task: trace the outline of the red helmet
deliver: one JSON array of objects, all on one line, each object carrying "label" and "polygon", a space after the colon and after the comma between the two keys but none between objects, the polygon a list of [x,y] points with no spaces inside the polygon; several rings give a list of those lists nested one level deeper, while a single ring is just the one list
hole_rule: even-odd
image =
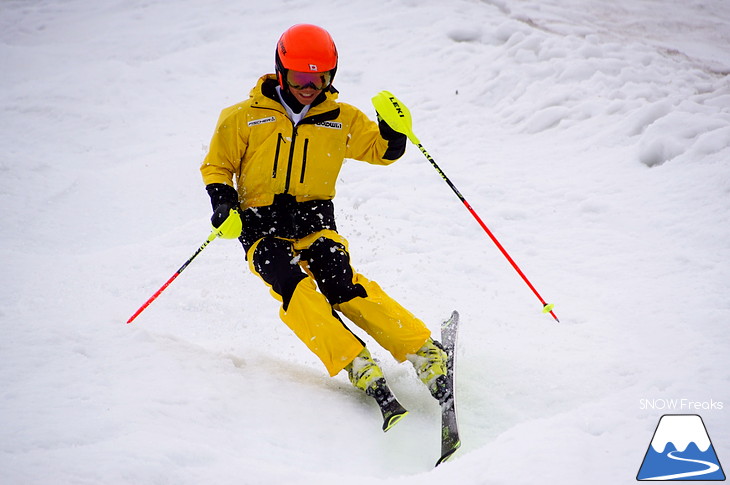
[{"label": "red helmet", "polygon": [[337,68],[338,56],[335,44],[329,33],[323,28],[309,24],[297,24],[286,30],[281,36],[277,44],[276,55],[276,70],[280,85],[284,88],[288,70],[292,71],[327,74],[328,84],[332,82]]}]

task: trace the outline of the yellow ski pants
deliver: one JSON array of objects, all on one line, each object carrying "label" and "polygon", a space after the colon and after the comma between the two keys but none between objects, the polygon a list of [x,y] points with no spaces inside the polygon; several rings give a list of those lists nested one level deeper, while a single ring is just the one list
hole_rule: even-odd
[{"label": "yellow ski pants", "polygon": [[[423,322],[385,293],[378,284],[355,272],[351,267],[345,239],[333,230],[324,230],[298,240],[269,237],[260,239],[250,247],[247,257],[251,271],[263,279],[276,299],[281,302],[280,318],[322,362],[331,376],[335,376],[361,352],[365,344],[340,320],[337,310],[367,333],[399,362],[406,360],[406,355],[416,353],[430,336],[430,331]],[[342,275],[346,275],[347,280],[336,286],[331,283]]]}]

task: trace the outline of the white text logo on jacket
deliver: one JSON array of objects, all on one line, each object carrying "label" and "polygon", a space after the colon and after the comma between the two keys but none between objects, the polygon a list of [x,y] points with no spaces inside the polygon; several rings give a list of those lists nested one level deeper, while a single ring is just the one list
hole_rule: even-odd
[{"label": "white text logo on jacket", "polygon": [[315,123],[315,126],[319,126],[327,128],[336,129],[342,129],[342,123],[340,122],[327,121],[323,121],[321,122]]},{"label": "white text logo on jacket", "polygon": [[254,120],[248,122],[249,127],[262,124],[267,123],[275,122],[276,119],[275,116],[270,116],[270,117]]}]

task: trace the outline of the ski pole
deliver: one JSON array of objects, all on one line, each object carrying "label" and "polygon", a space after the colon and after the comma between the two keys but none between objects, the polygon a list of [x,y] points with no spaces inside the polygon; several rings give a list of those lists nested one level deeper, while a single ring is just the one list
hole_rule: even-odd
[{"label": "ski pole", "polygon": [[542,297],[517,264],[467,201],[430,155],[415,135],[412,129],[412,121],[409,109],[391,93],[387,91],[382,91],[372,98],[372,102],[377,112],[391,128],[406,135],[411,142],[419,148],[422,153],[452,190],[490,238],[527,285],[543,305],[543,313],[549,313],[558,323],[559,320],[553,311],[554,304],[548,304]]},{"label": "ski pole", "polygon": [[184,264],[163,284],[161,288],[154,293],[128,320],[127,323],[128,324],[135,320],[137,316],[149,306],[184,270],[214,239],[220,235],[219,229],[214,229],[210,234],[207,239]]}]

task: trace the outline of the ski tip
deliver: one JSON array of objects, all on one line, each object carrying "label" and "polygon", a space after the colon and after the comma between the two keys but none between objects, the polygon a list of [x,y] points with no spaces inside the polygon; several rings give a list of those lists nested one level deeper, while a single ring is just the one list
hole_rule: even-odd
[{"label": "ski tip", "polygon": [[445,326],[449,324],[454,322],[458,322],[459,318],[459,315],[458,311],[454,310],[448,318],[442,321],[442,326]]},{"label": "ski tip", "polygon": [[459,448],[461,446],[461,442],[460,441],[456,443],[455,443],[453,447],[446,452],[442,454],[442,455],[436,463],[435,467],[437,467],[451,458]]}]

